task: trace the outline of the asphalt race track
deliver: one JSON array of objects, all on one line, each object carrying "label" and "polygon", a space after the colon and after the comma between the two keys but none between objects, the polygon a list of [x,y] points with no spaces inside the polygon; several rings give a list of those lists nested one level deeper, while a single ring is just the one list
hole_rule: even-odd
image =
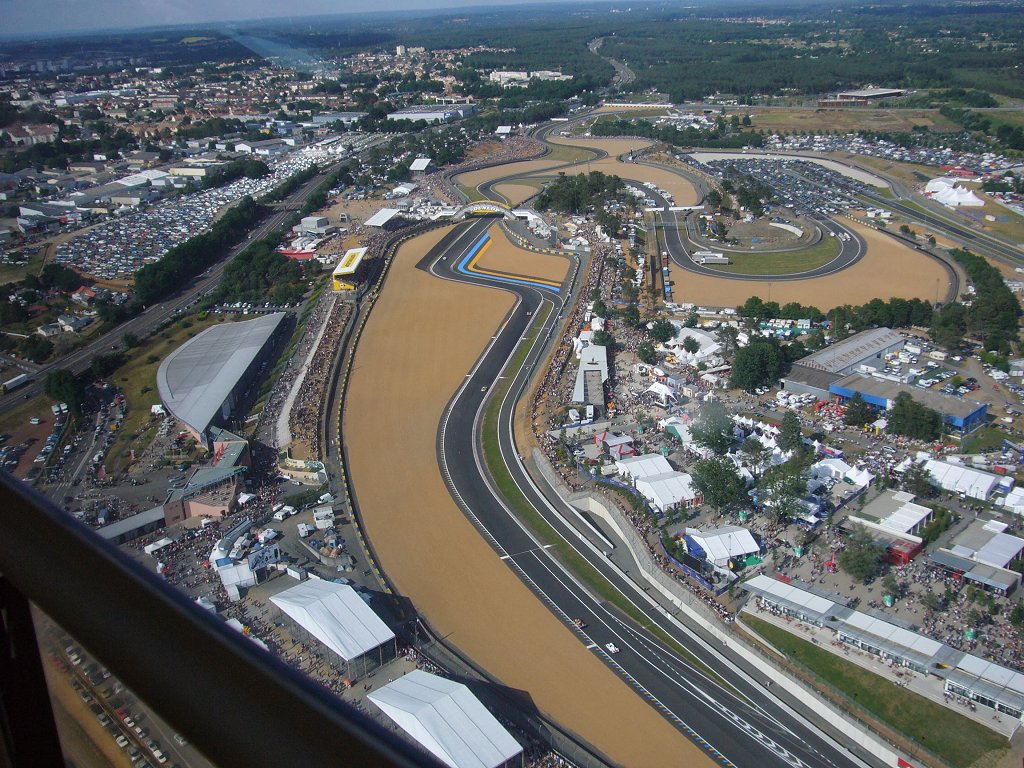
[{"label": "asphalt race track", "polygon": [[[859,261],[866,252],[866,244],[859,234],[830,219],[816,219],[815,223],[825,231],[833,232],[840,241],[840,252],[835,258],[815,269],[797,273],[765,275],[755,275],[717,270],[698,263],[691,258],[690,253],[696,250],[705,250],[706,246],[699,246],[684,234],[680,224],[686,227],[689,223],[679,220],[677,212],[665,211],[661,215],[665,223],[664,236],[665,246],[671,260],[684,270],[717,278],[769,282],[814,279],[842,271]],[[771,251],[759,252],[767,257],[771,257]]]},{"label": "asphalt race track", "polygon": [[[441,278],[513,291],[519,299],[445,412],[437,434],[437,451],[442,473],[456,502],[504,561],[573,632],[657,710],[722,765],[758,768],[765,766],[863,766],[872,764],[860,760],[768,693],[761,680],[754,680],[703,638],[658,607],[589,540],[565,522],[579,513],[562,503],[549,488],[543,495],[523,468],[512,432],[512,414],[533,370],[543,358],[546,340],[571,299],[568,285],[557,296],[545,287],[496,282],[488,275],[467,274],[457,270],[493,223],[493,218],[459,224],[416,266]],[[647,616],[647,621],[673,636],[721,679],[724,685],[672,650],[651,633],[623,620],[618,612],[577,582],[516,519],[490,484],[483,466],[478,437],[484,407],[493,384],[510,376],[514,380],[501,404],[499,436],[503,461],[528,500],[569,543]],[[505,370],[533,317],[546,302],[552,309],[521,370]],[[620,651],[610,655],[604,647],[612,642]],[[583,631],[573,625],[577,617],[588,625]]]}]

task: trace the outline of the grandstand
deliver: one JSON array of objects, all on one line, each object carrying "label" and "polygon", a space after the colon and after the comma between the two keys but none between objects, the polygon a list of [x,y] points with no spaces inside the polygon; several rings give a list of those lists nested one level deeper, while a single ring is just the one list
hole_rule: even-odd
[{"label": "grandstand", "polygon": [[275,313],[247,321],[214,325],[186,342],[168,356],[160,365],[157,375],[158,392],[165,408],[189,430],[207,449],[211,448],[210,426],[228,422],[237,403],[255,377],[266,351],[271,348],[287,314]]},{"label": "grandstand", "polygon": [[359,248],[349,249],[339,261],[332,274],[332,287],[335,292],[354,289],[359,281],[359,270],[368,248]]}]

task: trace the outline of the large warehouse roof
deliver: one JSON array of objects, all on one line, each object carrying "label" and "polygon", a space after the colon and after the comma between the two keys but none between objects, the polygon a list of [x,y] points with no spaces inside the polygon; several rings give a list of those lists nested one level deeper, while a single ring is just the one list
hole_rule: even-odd
[{"label": "large warehouse roof", "polygon": [[837,373],[844,371],[873,356],[903,342],[903,337],[888,328],[883,327],[860,332],[846,339],[832,344],[800,360],[800,364],[806,367]]},{"label": "large warehouse roof", "polygon": [[258,355],[285,317],[285,313],[275,313],[247,321],[215,325],[186,342],[168,356],[159,366],[157,380],[159,396],[170,413],[200,434],[214,421],[223,404],[253,361]]},{"label": "large warehouse roof", "polygon": [[940,413],[940,415],[963,419],[967,418],[985,406],[976,400],[946,394],[936,391],[908,385],[875,377],[854,373],[835,382],[836,387],[858,392],[863,396],[871,396],[893,402],[901,392],[906,392],[916,401]]},{"label": "large warehouse roof", "polygon": [[271,597],[271,601],[304,629],[342,658],[351,661],[393,639],[395,635],[350,586],[336,583],[310,579]]},{"label": "large warehouse roof", "polygon": [[368,698],[421,745],[445,764],[454,768],[496,768],[522,753],[522,748],[508,732],[469,690],[466,686],[419,670],[415,670],[369,694]]}]

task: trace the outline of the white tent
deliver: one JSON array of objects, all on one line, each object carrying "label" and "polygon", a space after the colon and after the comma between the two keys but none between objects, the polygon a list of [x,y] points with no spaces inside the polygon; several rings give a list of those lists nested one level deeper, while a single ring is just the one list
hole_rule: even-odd
[{"label": "white tent", "polygon": [[759,553],[760,549],[749,530],[738,526],[725,526],[703,533],[692,530],[687,532],[687,537],[703,550],[708,561],[719,567],[726,567],[730,559]]},{"label": "white tent", "polygon": [[633,481],[643,478],[672,472],[673,470],[666,458],[660,454],[645,454],[621,459],[615,462],[616,469],[619,475],[627,477]]},{"label": "white tent", "polygon": [[950,207],[967,206],[984,206],[984,201],[968,189],[956,186],[954,180],[946,178],[938,178],[929,181],[926,187],[926,192],[930,194],[934,200]]},{"label": "white tent", "polygon": [[660,382],[653,382],[645,393],[651,393],[656,401],[665,406],[676,403],[679,397],[672,388]]},{"label": "white tent", "polygon": [[692,477],[688,474],[673,471],[636,479],[635,484],[638,492],[660,511],[681,503],[687,506],[691,506],[697,502],[698,493],[692,486]]},{"label": "white tent", "polygon": [[1015,514],[1020,515],[1024,515],[1024,487],[1018,487],[1011,490],[1006,496],[1003,502],[1004,507]]},{"label": "white tent", "polygon": [[395,635],[363,600],[353,588],[347,585],[311,579],[271,597],[272,602],[304,629],[335,653],[347,661],[353,660],[393,639]]},{"label": "white tent", "polygon": [[925,468],[929,473],[934,482],[944,490],[951,492],[961,493],[969,497],[987,501],[999,483],[1000,478],[996,475],[984,472],[960,465],[940,461],[933,459],[928,459],[925,463]]},{"label": "white tent", "polygon": [[523,749],[508,732],[469,690],[466,686],[419,670],[414,671],[370,693],[367,697],[401,728],[438,759],[452,768],[495,768],[520,755]]}]

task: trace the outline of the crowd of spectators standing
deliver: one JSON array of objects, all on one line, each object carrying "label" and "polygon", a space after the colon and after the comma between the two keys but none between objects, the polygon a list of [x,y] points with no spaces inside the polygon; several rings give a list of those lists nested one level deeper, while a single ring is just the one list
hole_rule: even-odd
[{"label": "crowd of spectators standing", "polygon": [[305,375],[289,415],[289,428],[293,442],[299,442],[306,448],[308,457],[318,458],[322,447],[320,443],[320,426],[322,422],[329,384],[329,377],[342,332],[352,312],[352,304],[337,300],[332,296],[326,296],[313,313],[317,315],[315,325],[312,316],[307,335],[317,337],[316,348],[306,366]]}]

